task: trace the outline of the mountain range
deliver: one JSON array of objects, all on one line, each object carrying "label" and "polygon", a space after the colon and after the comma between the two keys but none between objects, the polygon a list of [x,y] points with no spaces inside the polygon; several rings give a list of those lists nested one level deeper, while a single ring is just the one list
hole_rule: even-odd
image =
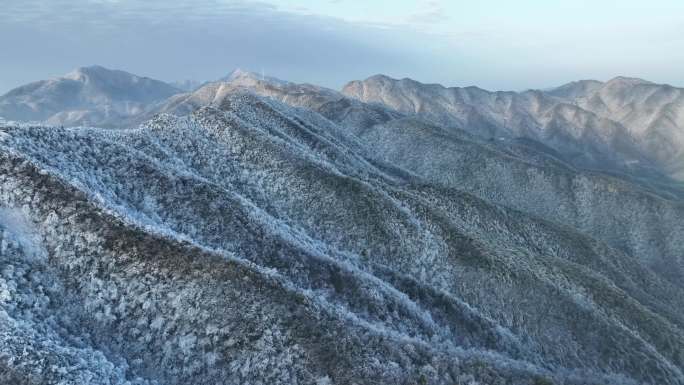
[{"label": "mountain range", "polygon": [[[239,70],[185,92],[159,82],[112,70],[115,82],[98,66],[98,80],[71,75],[14,90],[0,100],[0,174],[0,383],[21,384],[522,384],[684,384],[684,197],[677,161],[682,126],[677,114],[680,89],[633,79],[576,82],[546,91],[491,92],[475,88],[451,88],[380,76],[348,83],[341,91],[279,80]],[[51,121],[67,115],[40,106],[78,106],[92,121],[17,122],[13,120]],[[105,116],[106,106],[126,102],[139,103],[139,108]],[[74,94],[54,91],[73,81],[81,84]],[[130,94],[112,84],[136,88]]]},{"label": "mountain range", "polygon": [[577,167],[606,171],[616,171],[651,177],[655,175],[684,181],[684,90],[637,79],[620,77],[604,82],[590,80],[574,82],[553,89],[518,92],[492,92],[475,87],[448,88],[435,84],[423,84],[410,79],[397,80],[383,75],[377,75],[362,81],[350,81],[340,92],[308,84],[296,84],[238,69],[220,80],[203,84],[188,81],[177,83],[177,87],[158,81],[96,66],[77,69],[60,78],[32,83],[15,89],[0,97],[0,117],[11,120],[30,121],[43,121],[49,124],[69,126],[88,125],[111,128],[134,127],[160,112],[186,115],[201,106],[214,105],[236,89],[250,89],[264,96],[273,97],[292,105],[317,108],[328,102],[350,102],[355,99],[364,103],[349,107],[355,109],[375,109],[381,114],[400,114],[417,117],[436,125],[463,130],[476,136],[494,141],[525,142],[529,145],[548,147],[556,157]]},{"label": "mountain range", "polygon": [[594,81],[580,81],[546,91],[504,92],[490,92],[476,87],[448,88],[438,85],[425,85],[409,79],[396,80],[380,75],[361,81],[350,82],[342,91],[345,95],[370,103],[379,103],[408,114],[417,114],[440,125],[465,129],[475,134],[504,139],[523,138],[537,141],[554,149],[566,159],[578,165],[593,168],[619,167],[636,168],[644,167],[651,172],[654,166],[662,168],[666,174],[678,179],[682,178],[684,140],[682,140],[684,105],[682,101],[683,90],[665,85],[658,85],[641,80],[618,77],[605,83]]}]

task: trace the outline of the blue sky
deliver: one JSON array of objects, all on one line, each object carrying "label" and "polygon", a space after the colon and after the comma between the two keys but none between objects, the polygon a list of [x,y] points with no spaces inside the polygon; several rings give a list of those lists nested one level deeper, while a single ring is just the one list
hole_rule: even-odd
[{"label": "blue sky", "polygon": [[0,10],[0,92],[30,81],[56,76],[82,65],[99,64],[169,81],[187,79],[208,80],[220,77],[237,67],[258,71],[290,80],[310,82],[338,88],[349,80],[363,78],[379,73],[450,85],[476,85],[490,89],[545,88],[573,80],[590,78],[603,80],[619,75],[640,77],[684,87],[684,1],[666,0],[637,1],[587,0],[483,0],[479,1],[413,0],[380,1],[324,0],[265,0],[261,1],[191,0],[3,0]]}]

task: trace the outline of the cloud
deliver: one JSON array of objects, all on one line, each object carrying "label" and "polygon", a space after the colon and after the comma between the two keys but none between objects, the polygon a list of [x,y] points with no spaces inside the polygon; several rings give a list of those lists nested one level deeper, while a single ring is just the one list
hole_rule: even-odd
[{"label": "cloud", "polygon": [[346,22],[338,19],[283,10],[266,2],[212,0],[178,1],[93,0],[84,2],[66,1],[6,0],[0,11],[0,44],[3,48],[3,71],[0,75],[0,86],[5,89],[30,81],[61,74],[77,66],[99,64],[165,80],[186,79],[209,80],[221,77],[236,67],[260,71],[292,80],[312,82],[338,88],[349,80],[381,72],[406,76],[424,71],[431,54],[418,43],[421,37],[393,27]]},{"label": "cloud", "polygon": [[152,22],[158,22],[167,20],[210,19],[217,19],[243,13],[274,12],[277,8],[273,5],[265,2],[245,1],[199,0],[195,1],[183,0],[170,1],[162,0],[88,0],[84,1],[64,0],[4,0],[3,5],[0,9],[0,20],[7,23],[14,22],[28,22],[35,23],[37,27],[73,22],[87,23],[91,24],[124,22],[128,20],[146,20]]},{"label": "cloud", "polygon": [[418,2],[419,9],[414,13],[408,16],[406,21],[410,24],[433,24],[446,22],[450,20],[446,7],[443,1],[435,0],[422,0]]},{"label": "cloud", "polygon": [[30,81],[62,74],[78,66],[98,64],[164,80],[191,79],[204,81],[221,77],[236,67],[259,71],[290,80],[310,82],[337,88],[347,81],[379,73],[450,85],[477,85],[492,89],[518,89],[550,86],[581,78],[607,78],[625,74],[681,85],[684,81],[680,69],[684,62],[682,25],[681,1],[660,8],[643,5],[637,8],[617,11],[613,7],[597,5],[587,14],[588,2],[567,2],[561,7],[544,1],[532,6],[501,0],[478,2],[454,2],[443,0],[401,0],[389,7],[380,0],[362,2],[343,0],[325,0],[321,2],[284,0],[0,0],[0,53],[3,59],[0,75],[0,92]]}]

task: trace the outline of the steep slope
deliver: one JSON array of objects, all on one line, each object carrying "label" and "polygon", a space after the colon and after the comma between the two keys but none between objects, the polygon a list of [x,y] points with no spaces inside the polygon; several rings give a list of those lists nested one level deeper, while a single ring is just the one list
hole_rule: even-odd
[{"label": "steep slope", "polygon": [[131,74],[123,71],[111,70],[98,66],[79,68],[60,78],[35,82],[15,89],[0,97],[0,116],[10,120],[31,121],[45,121],[49,124],[71,126],[84,125],[119,126],[124,119],[142,113],[148,105],[168,97],[181,91],[163,82]]},{"label": "steep slope", "polygon": [[387,123],[359,133],[360,139],[373,149],[373,153],[381,159],[411,171],[434,183],[470,192],[484,199],[529,213],[553,222],[568,225],[642,259],[677,284],[684,271],[684,244],[681,239],[684,234],[684,227],[680,219],[684,212],[684,207],[680,199],[652,193],[639,184],[597,173],[581,172],[563,163],[545,157],[532,162],[530,154],[520,158],[518,151],[503,152],[499,146],[486,146],[454,134],[449,130],[436,126],[427,125],[418,120],[408,119]]},{"label": "steep slope", "polygon": [[403,170],[388,166],[368,156],[376,150],[348,130],[317,114],[249,94],[237,94],[224,99],[217,108],[202,108],[187,117],[161,115],[136,130],[69,129],[24,126],[0,128],[0,203],[4,214],[0,292],[0,380],[18,383],[87,383],[184,384],[190,383],[413,384],[495,384],[684,384],[683,289],[663,278],[639,258],[575,231],[486,201],[452,188],[440,187]]},{"label": "steep slope", "polygon": [[[604,170],[619,170],[646,174],[653,173],[655,164],[640,148],[627,129],[617,122],[598,116],[571,103],[566,103],[541,91],[511,92],[490,92],[476,87],[448,88],[435,84],[424,84],[408,79],[396,80],[380,74],[362,81],[352,81],[343,88],[342,93],[350,97],[369,103],[379,103],[406,114],[416,114],[441,126],[461,128],[481,137],[505,140],[524,138],[534,140],[552,148],[566,161],[580,167]],[[592,83],[581,88],[592,89],[597,85]]]}]

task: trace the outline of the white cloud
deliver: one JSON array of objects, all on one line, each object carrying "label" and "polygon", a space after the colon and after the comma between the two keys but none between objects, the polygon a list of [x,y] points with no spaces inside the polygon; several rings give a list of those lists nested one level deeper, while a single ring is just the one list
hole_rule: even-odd
[{"label": "white cloud", "polygon": [[433,24],[442,23],[450,20],[451,18],[448,14],[444,1],[438,0],[419,0],[418,3],[416,12],[410,15],[406,19],[406,21],[411,24],[417,23],[418,24]]}]

